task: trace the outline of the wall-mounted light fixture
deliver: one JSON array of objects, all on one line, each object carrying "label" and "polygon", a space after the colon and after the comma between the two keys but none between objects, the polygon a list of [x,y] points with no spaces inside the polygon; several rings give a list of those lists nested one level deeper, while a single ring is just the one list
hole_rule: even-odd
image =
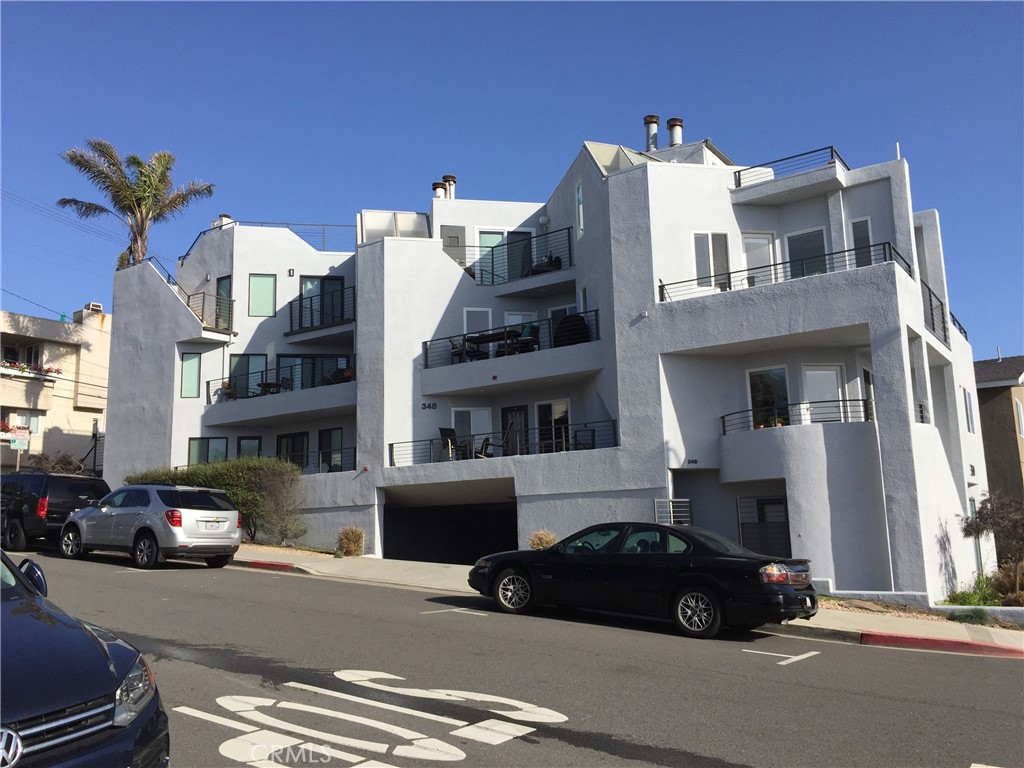
[{"label": "wall-mounted light fixture", "polygon": [[288,276],[290,277],[294,277],[295,271],[295,270],[290,268],[288,271]]},{"label": "wall-mounted light fixture", "polygon": [[211,279],[211,275],[210,273],[206,273],[205,278],[205,279],[208,283]]}]

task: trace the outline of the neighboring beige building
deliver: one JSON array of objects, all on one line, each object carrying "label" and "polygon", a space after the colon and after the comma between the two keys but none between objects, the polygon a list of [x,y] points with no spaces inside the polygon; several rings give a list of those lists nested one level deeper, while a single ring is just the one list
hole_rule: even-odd
[{"label": "neighboring beige building", "polygon": [[28,427],[31,433],[28,450],[21,454],[20,468],[33,467],[42,452],[52,455],[64,451],[84,461],[87,469],[102,473],[101,436],[105,426],[111,318],[98,303],[90,303],[73,315],[73,322],[58,321],[3,311],[0,315],[0,341],[3,345],[0,366],[0,420],[7,431],[0,434],[0,467],[5,471],[15,469],[17,456],[10,446],[11,430],[19,426]]},{"label": "neighboring beige building", "polygon": [[988,475],[988,483],[991,491],[1024,500],[1024,355],[974,362],[978,397],[978,409],[982,430]]}]

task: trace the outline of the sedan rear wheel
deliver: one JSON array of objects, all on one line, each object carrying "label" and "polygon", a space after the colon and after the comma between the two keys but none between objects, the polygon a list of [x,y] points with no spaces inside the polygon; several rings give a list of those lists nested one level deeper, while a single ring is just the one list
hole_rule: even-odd
[{"label": "sedan rear wheel", "polygon": [[150,533],[142,533],[136,539],[132,550],[132,554],[134,565],[141,569],[153,569],[159,560],[159,554],[156,540]]},{"label": "sedan rear wheel", "polygon": [[707,588],[694,586],[681,589],[673,602],[673,617],[680,631],[686,636],[696,638],[710,638],[717,634],[722,624],[720,604],[714,592]]},{"label": "sedan rear wheel", "polygon": [[532,609],[533,600],[531,583],[526,575],[515,569],[505,569],[496,579],[494,585],[494,599],[500,609],[505,612],[516,614],[525,613]]},{"label": "sedan rear wheel", "polygon": [[71,559],[77,559],[83,556],[84,550],[82,538],[78,528],[73,525],[64,530],[61,536],[60,543],[61,554],[65,557]]},{"label": "sedan rear wheel", "polygon": [[218,555],[216,556],[207,557],[205,561],[210,568],[222,568],[229,564],[233,558],[233,555]]},{"label": "sedan rear wheel", "polygon": [[24,550],[27,544],[25,533],[20,521],[16,519],[10,519],[7,524],[3,532],[3,546],[5,550]]}]

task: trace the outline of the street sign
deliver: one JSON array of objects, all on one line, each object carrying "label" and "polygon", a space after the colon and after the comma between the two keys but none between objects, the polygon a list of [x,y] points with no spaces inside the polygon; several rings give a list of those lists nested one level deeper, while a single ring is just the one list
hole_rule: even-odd
[{"label": "street sign", "polygon": [[10,447],[15,450],[27,450],[28,446],[30,433],[28,427],[15,427],[10,434],[12,435]]}]

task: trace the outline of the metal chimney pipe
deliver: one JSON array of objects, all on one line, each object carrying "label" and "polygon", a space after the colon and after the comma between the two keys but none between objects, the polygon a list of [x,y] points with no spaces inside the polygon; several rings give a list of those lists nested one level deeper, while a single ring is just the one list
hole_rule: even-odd
[{"label": "metal chimney pipe", "polygon": [[683,144],[683,119],[676,117],[668,119],[667,124],[669,131],[669,146],[674,147]]},{"label": "metal chimney pipe", "polygon": [[447,197],[447,185],[443,182],[433,182],[432,187],[434,198],[443,199]]},{"label": "metal chimney pipe", "polygon": [[444,175],[441,180],[447,185],[448,199],[455,199],[455,192],[456,176],[452,175]]},{"label": "metal chimney pipe", "polygon": [[658,128],[660,117],[652,114],[644,116],[644,123],[646,130],[646,151],[658,150]]}]

